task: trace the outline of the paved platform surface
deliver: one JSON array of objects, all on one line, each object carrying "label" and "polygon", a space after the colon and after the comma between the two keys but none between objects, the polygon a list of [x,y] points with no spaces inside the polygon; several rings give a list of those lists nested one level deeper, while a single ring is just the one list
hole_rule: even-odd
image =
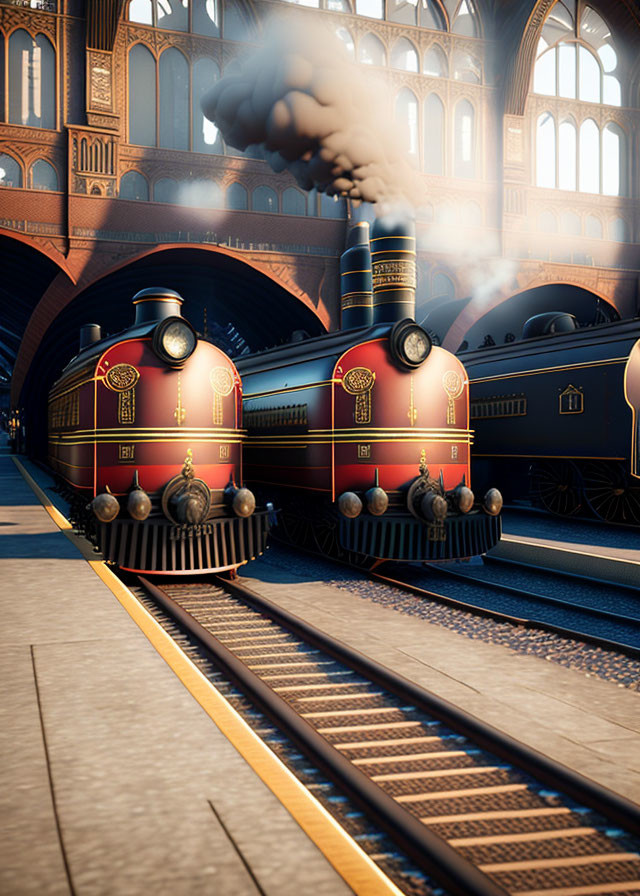
[{"label": "paved platform surface", "polygon": [[5,450],[0,447],[0,612],[3,623],[0,638],[0,663],[3,686],[0,695],[0,893],[4,896],[28,894],[117,894],[123,896],[208,893],[218,896],[298,896],[302,879],[307,892],[335,896],[352,892],[306,835],[194,700],[117,601],[35,498]]},{"label": "paved platform surface", "polygon": [[[0,894],[193,894],[291,896],[304,892],[340,896],[350,889],[184,688],[103,583],[44,510],[0,446],[0,610],[3,620],[0,657],[4,686],[0,695]],[[402,674],[528,744],[628,798],[640,802],[640,694],[499,646],[471,640],[447,629],[363,601],[306,576],[302,559],[299,574],[280,571],[258,560],[244,569],[243,581],[258,592]]]}]

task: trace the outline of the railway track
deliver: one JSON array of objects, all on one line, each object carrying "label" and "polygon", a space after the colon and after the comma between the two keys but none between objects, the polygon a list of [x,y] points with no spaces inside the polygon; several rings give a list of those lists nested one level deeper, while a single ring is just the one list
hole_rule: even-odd
[{"label": "railway track", "polygon": [[329,637],[236,583],[208,582],[156,586],[141,579],[145,592],[200,645],[255,704],[417,864],[451,894],[538,896],[595,896],[607,893],[640,894],[640,810],[636,806],[561,767]]}]

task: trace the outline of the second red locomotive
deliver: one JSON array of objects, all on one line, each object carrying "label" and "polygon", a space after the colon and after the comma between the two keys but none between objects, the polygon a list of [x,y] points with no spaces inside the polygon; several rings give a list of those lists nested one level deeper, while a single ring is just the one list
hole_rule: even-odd
[{"label": "second red locomotive", "polygon": [[488,551],[500,538],[501,495],[492,488],[478,504],[470,488],[470,452],[473,436],[469,429],[468,380],[463,364],[447,351],[432,345],[427,333],[415,323],[415,239],[411,227],[377,219],[369,248],[367,224],[355,228],[353,244],[342,257],[342,331],[240,358],[237,365],[244,382],[244,417],[248,435],[245,456],[246,480],[276,495],[283,510],[283,523],[293,541],[309,542],[327,553],[348,553],[371,560],[427,561],[466,557]]},{"label": "second red locomotive", "polygon": [[269,511],[255,509],[255,497],[242,484],[242,385],[231,358],[215,346],[199,337],[181,314],[182,297],[169,289],[145,289],[133,298],[137,316],[131,329],[103,340],[95,324],[83,329],[80,351],[53,386],[49,396],[49,463],[77,495],[75,514],[108,561],[130,571],[179,574],[232,570],[263,552],[269,527]]}]

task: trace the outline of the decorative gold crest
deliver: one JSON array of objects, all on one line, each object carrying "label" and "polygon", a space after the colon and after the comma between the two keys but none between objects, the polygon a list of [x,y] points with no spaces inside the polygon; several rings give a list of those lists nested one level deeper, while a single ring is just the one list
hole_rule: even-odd
[{"label": "decorative gold crest", "polygon": [[363,367],[354,367],[345,374],[342,380],[342,386],[347,393],[356,396],[354,417],[356,424],[367,424],[371,422],[371,393],[376,377],[375,373],[367,368]]},{"label": "decorative gold crest", "polygon": [[118,393],[118,422],[122,424],[133,424],[135,420],[135,386],[140,377],[139,371],[131,365],[124,363],[113,366],[106,374],[104,380],[105,384],[109,389]]},{"label": "decorative gold crest", "polygon": [[584,410],[584,399],[583,390],[570,384],[559,394],[559,414],[563,415],[574,414],[581,414]]},{"label": "decorative gold crest", "polygon": [[461,376],[457,371],[449,370],[443,376],[442,383],[444,390],[448,397],[447,414],[447,424],[455,424],[456,422],[454,401],[462,395],[464,387],[464,382]]},{"label": "decorative gold crest", "polygon": [[211,370],[210,375],[210,383],[214,393],[213,400],[213,425],[223,425],[223,405],[222,398],[227,396],[232,392],[234,385],[234,378],[232,373],[227,367],[216,367]]}]

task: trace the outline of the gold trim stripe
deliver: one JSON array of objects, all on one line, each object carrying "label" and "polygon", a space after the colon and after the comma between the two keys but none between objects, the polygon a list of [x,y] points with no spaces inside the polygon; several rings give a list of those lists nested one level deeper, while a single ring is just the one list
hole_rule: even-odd
[{"label": "gold trim stripe", "polygon": [[506,379],[521,376],[550,373],[567,370],[586,369],[611,364],[626,363],[627,358],[614,358],[599,361],[587,364],[583,363],[579,363],[546,368],[538,368],[510,373],[478,378],[470,378],[468,383],[480,383]]},{"label": "gold trim stripe", "polygon": [[192,696],[310,838],[337,872],[358,896],[402,896],[402,892],[386,876],[314,797],[261,740],[213,685],[181,650],[168,634],[107,566],[104,562],[90,559],[91,549],[86,541],[73,534],[71,524],[54,506],[19,461],[14,457],[17,467],[55,523],[81,552],[95,573],[109,589]]}]

